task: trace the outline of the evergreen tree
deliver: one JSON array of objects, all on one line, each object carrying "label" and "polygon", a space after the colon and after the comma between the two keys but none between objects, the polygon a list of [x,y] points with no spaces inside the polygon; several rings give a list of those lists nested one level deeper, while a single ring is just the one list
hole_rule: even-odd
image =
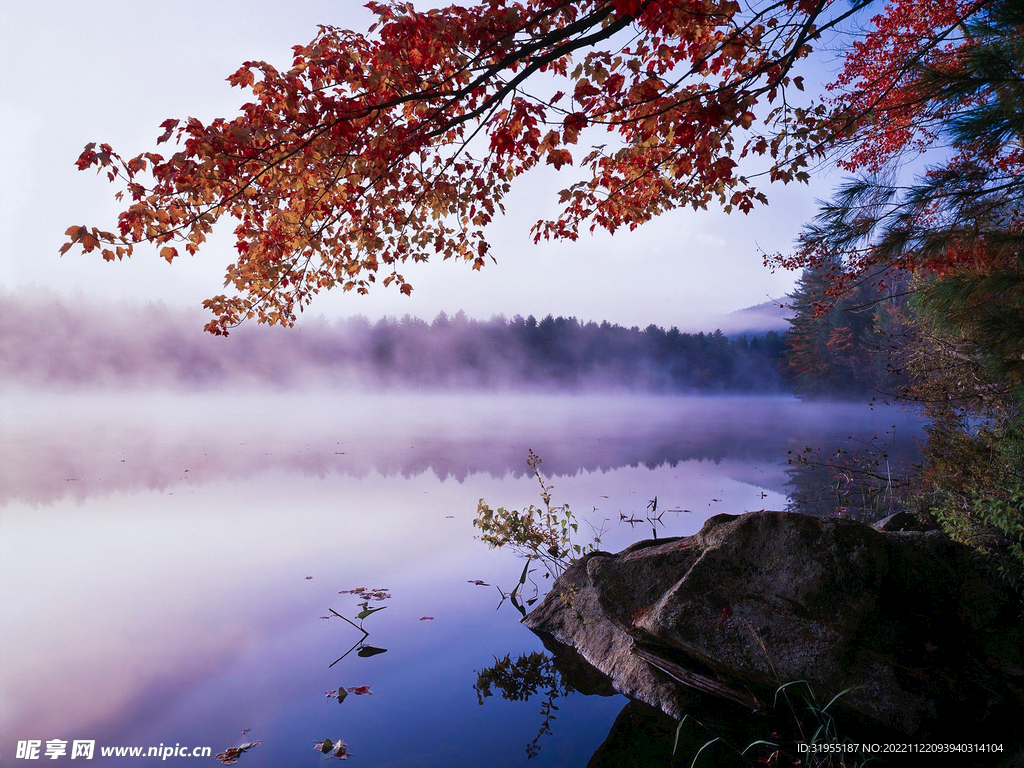
[{"label": "evergreen tree", "polygon": [[893,367],[890,362],[889,328],[883,327],[883,318],[893,299],[879,294],[871,284],[863,284],[837,296],[832,291],[839,265],[837,260],[804,270],[791,297],[794,312],[787,337],[789,348],[787,360],[796,391],[809,396],[862,397],[872,392],[890,391],[893,384]]},{"label": "evergreen tree", "polygon": [[[899,358],[909,377],[903,393],[921,404],[931,418],[919,499],[922,511],[937,517],[951,534],[964,541],[985,541],[984,534],[1001,533],[1003,550],[1017,552],[1016,570],[1024,564],[1020,527],[1024,519],[1024,215],[1024,7],[1014,0],[985,4],[983,11],[955,28],[960,41],[908,71],[905,97],[927,121],[915,126],[919,139],[912,146],[930,145],[943,150],[944,160],[910,183],[900,183],[899,168],[907,150],[890,152],[884,162],[861,163],[872,172],[845,185],[803,236],[803,259],[841,264],[843,276],[828,291],[837,296],[852,285],[851,275],[878,275],[896,268],[912,274],[915,294],[906,311],[907,342]],[[800,348],[798,358],[804,364],[814,347]],[[802,326],[797,342],[813,338]]]}]

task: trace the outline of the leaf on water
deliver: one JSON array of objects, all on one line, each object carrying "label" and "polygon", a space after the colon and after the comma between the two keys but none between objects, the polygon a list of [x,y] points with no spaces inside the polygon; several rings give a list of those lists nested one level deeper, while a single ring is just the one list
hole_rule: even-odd
[{"label": "leaf on water", "polygon": [[340,760],[347,760],[351,755],[345,742],[340,740],[335,743],[331,751],[332,755]]},{"label": "leaf on water", "polygon": [[420,621],[434,621],[433,617],[429,616],[424,616],[419,618]]},{"label": "leaf on water", "polygon": [[371,646],[364,646],[358,650],[357,655],[366,658],[384,653],[388,650]]},{"label": "leaf on water", "polygon": [[361,620],[366,618],[374,613],[385,609],[388,606],[381,606],[374,608],[366,608],[359,613],[356,617]]},{"label": "leaf on water", "polygon": [[337,594],[351,594],[358,595],[369,600],[382,601],[392,597],[386,588],[373,588],[359,587],[351,589],[342,590]]},{"label": "leaf on water", "polygon": [[[256,741],[243,743],[235,747],[230,748],[216,755],[215,758],[224,765],[232,765],[236,764],[240,756],[250,749],[262,743],[258,740]],[[250,729],[246,729],[243,734],[248,733]]]}]

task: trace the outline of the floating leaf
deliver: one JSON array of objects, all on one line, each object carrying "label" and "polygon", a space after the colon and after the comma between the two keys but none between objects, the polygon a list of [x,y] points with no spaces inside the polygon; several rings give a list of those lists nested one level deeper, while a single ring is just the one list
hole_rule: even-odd
[{"label": "floating leaf", "polygon": [[358,650],[357,655],[366,658],[384,653],[388,650],[371,646],[364,646]]},{"label": "floating leaf", "polygon": [[[216,755],[215,758],[224,765],[235,765],[241,755],[250,749],[262,743],[258,741],[243,743],[235,747],[230,748]],[[243,734],[249,733],[251,729],[246,729]]]},{"label": "floating leaf", "polygon": [[333,756],[341,760],[347,760],[351,755],[345,742],[340,740],[335,743],[331,752]]},{"label": "floating leaf", "polygon": [[337,594],[355,594],[370,600],[382,601],[390,598],[391,596],[387,588],[373,588],[360,587],[351,589],[342,590]]},{"label": "floating leaf", "polygon": [[361,620],[366,618],[374,613],[385,609],[388,606],[382,606],[375,608],[365,608],[355,617]]}]

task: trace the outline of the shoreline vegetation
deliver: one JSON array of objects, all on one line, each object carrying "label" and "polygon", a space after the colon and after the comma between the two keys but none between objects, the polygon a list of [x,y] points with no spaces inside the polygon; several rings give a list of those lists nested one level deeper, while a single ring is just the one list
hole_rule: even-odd
[{"label": "shoreline vegetation", "polygon": [[[527,463],[539,483],[542,506],[519,509],[492,508],[481,498],[474,525],[489,548],[508,548],[526,561],[519,582],[503,593],[550,652],[512,664],[508,657],[480,675],[484,681],[501,672],[503,696],[527,698],[541,688],[536,670],[543,666],[548,710],[555,696],[575,689],[586,693],[617,692],[653,709],[640,726],[644,738],[627,738],[632,765],[809,765],[823,768],[888,764],[898,756],[870,752],[871,744],[902,742],[909,750],[941,743],[950,726],[957,728],[959,741],[985,743],[980,755],[962,754],[964,766],[1017,766],[1024,755],[1019,742],[998,728],[1012,710],[1020,710],[1021,600],[1019,585],[969,548],[901,512],[870,526],[848,519],[764,511],[712,516],[696,536],[643,539],[614,555],[600,549],[601,531],[584,534],[568,504],[553,502],[553,488],[540,471],[541,459],[530,451]],[[528,753],[551,728],[546,718]],[[551,581],[543,595],[533,572]],[[657,514],[657,496],[647,506],[651,515]],[[599,765],[600,749],[589,765]],[[618,575],[608,578],[610,562]]]}]

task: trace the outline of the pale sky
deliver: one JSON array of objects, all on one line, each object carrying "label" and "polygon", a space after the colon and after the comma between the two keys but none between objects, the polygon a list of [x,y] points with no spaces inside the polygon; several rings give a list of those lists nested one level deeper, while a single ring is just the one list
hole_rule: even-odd
[{"label": "pale sky", "polygon": [[[245,60],[266,60],[283,69],[290,65],[291,45],[309,42],[320,23],[365,30],[372,17],[356,0],[282,2],[277,0],[179,0],[171,4],[146,0],[36,0],[0,6],[0,139],[7,155],[0,186],[0,287],[20,293],[42,287],[103,302],[163,302],[172,306],[198,306],[203,299],[222,292],[224,267],[233,260],[231,222],[195,257],[184,256],[170,265],[142,247],[129,263],[106,264],[96,253],[57,255],[67,226],[83,224],[112,230],[116,216],[115,187],[92,172],[77,172],[74,163],[87,141],[106,141],[127,157],[153,148],[164,118],[231,116],[247,96],[224,81]],[[440,311],[464,311],[472,317],[551,314],[645,326],[650,323],[697,331],[712,316],[784,296],[798,275],[768,272],[758,250],[787,250],[804,222],[815,213],[815,199],[827,196],[827,184],[767,188],[771,205],[748,215],[685,211],[670,213],[634,232],[585,236],[576,243],[532,244],[527,232],[534,220],[553,213],[558,191],[570,181],[546,168],[520,182],[505,204],[509,215],[492,227],[492,246],[498,261],[475,273],[465,264],[439,261],[402,270],[415,288],[411,299],[385,288],[364,297],[337,292],[320,296],[308,311],[332,317],[362,314],[371,318],[412,314],[430,320]]]}]

